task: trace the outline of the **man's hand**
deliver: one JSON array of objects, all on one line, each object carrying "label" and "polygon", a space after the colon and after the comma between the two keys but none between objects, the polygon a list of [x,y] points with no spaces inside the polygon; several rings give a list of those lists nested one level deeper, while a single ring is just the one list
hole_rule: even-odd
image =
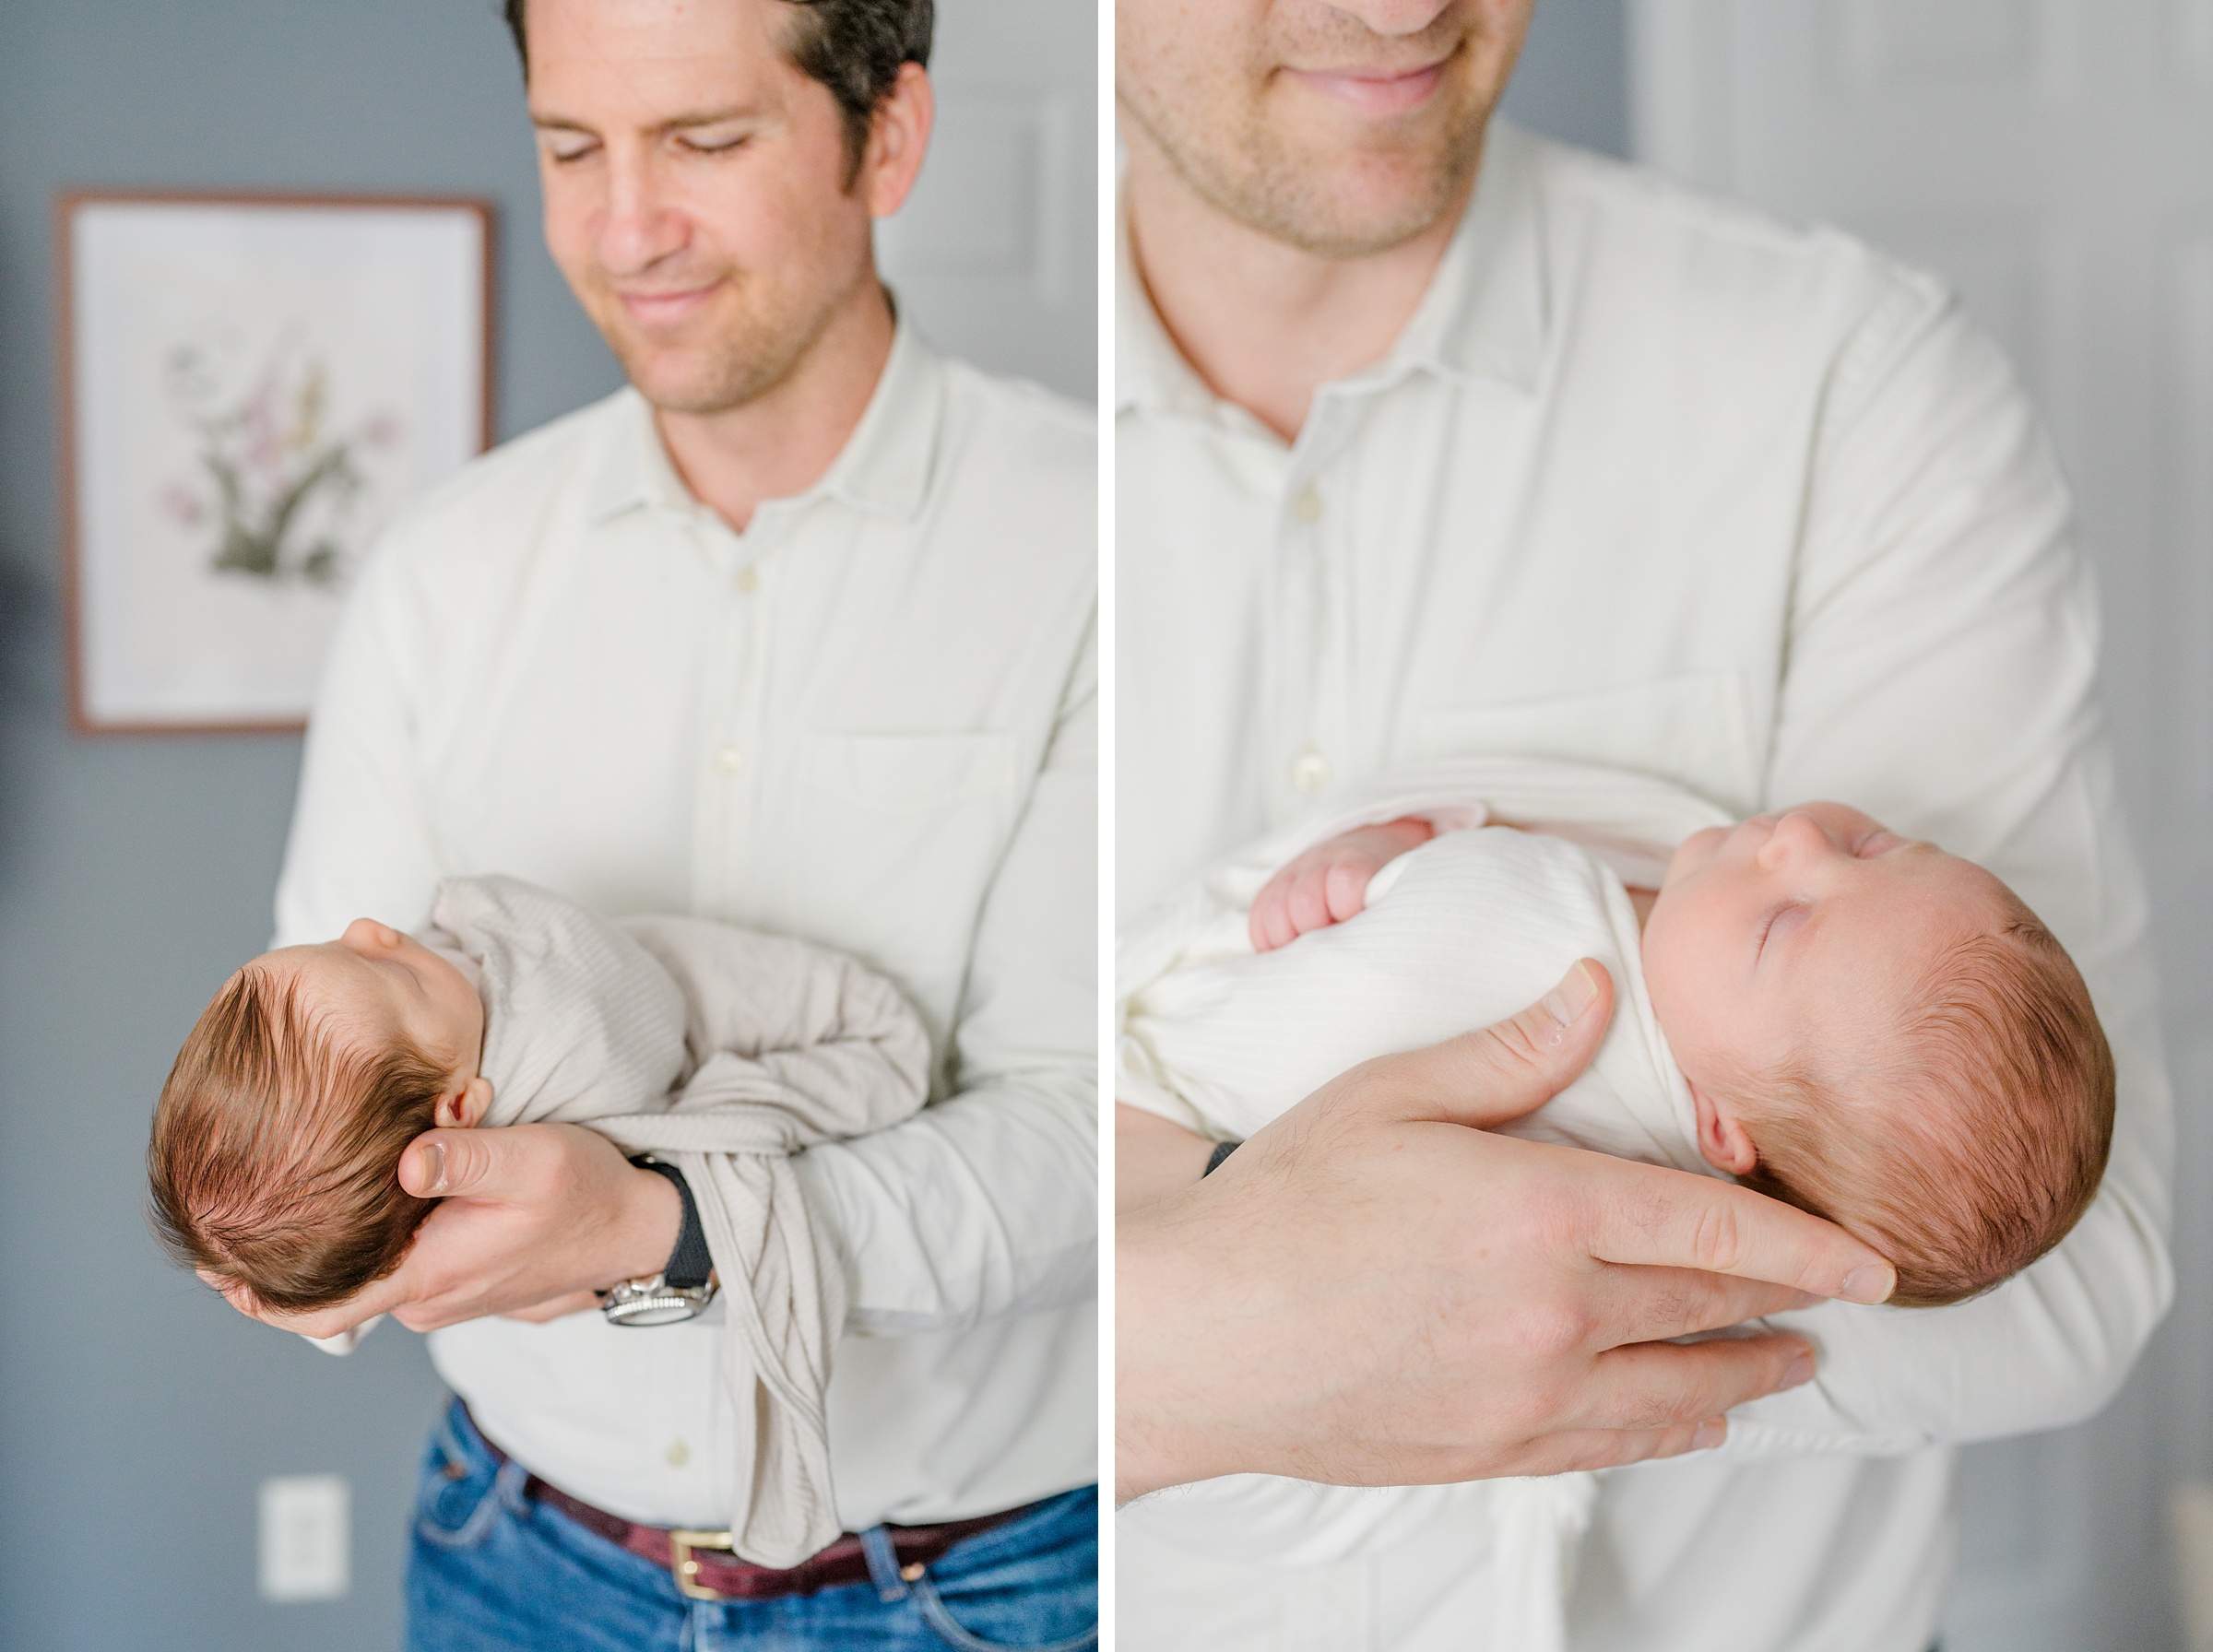
[{"label": "man's hand", "polygon": [[490,1129],[435,1129],[417,1139],[401,1157],[401,1186],[419,1198],[441,1197],[398,1269],[338,1306],[296,1316],[261,1310],[243,1288],[218,1285],[235,1306],[269,1325],[314,1337],[331,1337],[386,1312],[419,1332],[491,1315],[542,1320],[592,1306],[594,1290],[660,1270],[674,1248],[681,1221],[680,1198],[664,1176],[632,1165],[608,1139],[574,1125],[528,1125]]},{"label": "man's hand", "polygon": [[1346,920],[1364,910],[1367,891],[1376,873],[1391,861],[1433,837],[1435,828],[1426,820],[1407,818],[1347,832],[1303,852],[1276,871],[1255,897],[1249,913],[1249,934],[1255,951],[1266,951],[1285,945],[1299,936]]},{"label": "man's hand", "polygon": [[1353,1068],[1254,1135],[1213,1176],[1121,1217],[1118,1253],[1118,1490],[1124,1499],[1175,1483],[1254,1470],[1347,1485],[1424,1483],[1598,1468],[1720,1444],[1729,1408],[1812,1376],[1813,1351],[1800,1339],[1770,1335],[1675,1347],[1664,1341],[1829,1297],[1878,1303],[1891,1292],[1893,1270],[1876,1252],[1819,1219],[1719,1180],[1487,1133],[1485,1128],[1531,1111],[1569,1082],[1594,1054],[1611,1011],[1611,985],[1602,966],[1586,959],[1544,1003],[1499,1026]]}]

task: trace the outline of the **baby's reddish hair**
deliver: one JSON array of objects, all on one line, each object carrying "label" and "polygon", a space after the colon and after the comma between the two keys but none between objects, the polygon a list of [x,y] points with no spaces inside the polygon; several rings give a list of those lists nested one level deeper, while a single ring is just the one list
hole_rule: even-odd
[{"label": "baby's reddish hair", "polygon": [[2110,1151],[2115,1107],[2114,1063],[2085,984],[2068,954],[2031,913],[2008,894],[2011,918],[2000,928],[1956,944],[1930,964],[1912,993],[1893,1049],[1875,1056],[1872,1081],[1843,1090],[1805,1070],[1758,1085],[1746,1122],[1760,1158],[1746,1184],[1837,1222],[1883,1254],[1897,1269],[1896,1304],[1917,1306],[1954,1304],[1990,1289],[2057,1245],[2095,1198]]},{"label": "baby's reddish hair", "polygon": [[265,1307],[295,1314],[340,1303],[396,1268],[434,1201],[412,1198],[397,1183],[397,1164],[408,1143],[433,1125],[435,1106],[449,1075],[401,1038],[380,1049],[350,1049],[303,1011],[294,983],[249,965],[231,977],[197,1021],[181,1050],[155,1110],[148,1155],[153,1222],[164,1245],[179,1263],[238,1281]]}]

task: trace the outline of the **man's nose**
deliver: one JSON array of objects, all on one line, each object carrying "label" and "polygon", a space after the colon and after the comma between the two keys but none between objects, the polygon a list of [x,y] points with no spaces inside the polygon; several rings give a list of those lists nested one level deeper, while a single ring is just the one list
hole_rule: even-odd
[{"label": "man's nose", "polygon": [[618,277],[640,274],[683,246],[689,226],[671,198],[650,152],[633,150],[610,157],[608,195],[598,229],[598,251],[604,269]]},{"label": "man's nose", "polygon": [[1369,30],[1378,35],[1396,37],[1417,34],[1430,27],[1455,0],[1329,0],[1332,9],[1358,19]]}]

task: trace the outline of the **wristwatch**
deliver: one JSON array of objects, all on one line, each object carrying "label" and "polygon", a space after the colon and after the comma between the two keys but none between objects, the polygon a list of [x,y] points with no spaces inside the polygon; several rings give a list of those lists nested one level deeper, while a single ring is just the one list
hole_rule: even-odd
[{"label": "wristwatch", "polygon": [[629,1162],[665,1176],[678,1190],[682,1210],[680,1231],[669,1260],[659,1274],[619,1282],[599,1296],[602,1313],[609,1324],[625,1327],[657,1327],[687,1321],[701,1313],[716,1293],[712,1261],[693,1197],[681,1172],[675,1166],[641,1154]]}]

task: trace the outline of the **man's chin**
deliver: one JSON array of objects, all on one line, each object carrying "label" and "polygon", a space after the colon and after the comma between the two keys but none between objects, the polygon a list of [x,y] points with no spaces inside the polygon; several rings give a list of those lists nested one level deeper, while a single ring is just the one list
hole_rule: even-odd
[{"label": "man's chin", "polygon": [[1210,191],[1216,206],[1265,234],[1316,256],[1350,259],[1383,253],[1419,238],[1448,219],[1464,200],[1480,144],[1440,152],[1433,144],[1414,148],[1340,147],[1288,143],[1249,161],[1236,181],[1222,177]]},{"label": "man's chin", "polygon": [[757,398],[780,377],[764,363],[755,364],[719,360],[704,372],[701,350],[646,350],[617,347],[616,354],[633,388],[657,411],[682,416],[704,417],[726,412]]},{"label": "man's chin", "polygon": [[1249,201],[1239,216],[1274,238],[1319,258],[1355,259],[1389,252],[1430,231],[1450,214],[1453,202],[1450,195],[1440,199],[1428,186],[1414,192],[1393,189],[1377,190],[1353,185],[1337,191],[1303,193],[1294,198],[1262,197]]}]

